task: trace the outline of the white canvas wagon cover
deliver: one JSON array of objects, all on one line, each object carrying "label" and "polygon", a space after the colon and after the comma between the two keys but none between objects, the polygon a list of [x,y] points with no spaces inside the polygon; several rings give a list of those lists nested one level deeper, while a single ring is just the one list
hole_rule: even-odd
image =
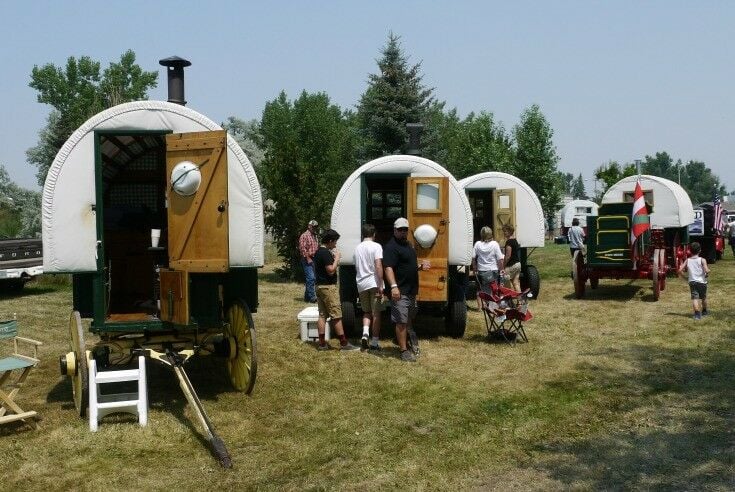
[{"label": "white canvas wagon cover", "polygon": [[351,174],[342,186],[335,200],[331,217],[331,227],[340,233],[339,248],[342,253],[342,264],[352,265],[354,250],[361,241],[361,177],[365,174],[396,174],[414,177],[429,177],[444,176],[448,178],[449,186],[449,240],[448,263],[452,265],[470,265],[472,257],[472,241],[473,235],[471,210],[468,200],[456,179],[438,163],[422,157],[407,155],[392,155],[379,158],[366,163]]},{"label": "white canvas wagon cover", "polygon": [[[89,119],[72,134],[58,153],[47,175],[42,195],[42,220],[44,272],[73,272],[96,271],[96,243],[97,239],[95,211],[95,130],[144,131],[168,131],[180,133],[222,130],[220,126],[201,114],[183,106],[161,101],[139,101],[119,105],[99,113]],[[229,229],[229,266],[257,267],[263,265],[264,226],[261,190],[252,165],[235,140],[227,135]]]},{"label": "white canvas wagon cover", "polygon": [[[501,172],[485,172],[459,180],[460,186],[465,190],[514,189],[516,200],[516,238],[522,247],[544,247],[545,225],[543,210],[537,196],[531,187],[521,179],[509,174]],[[503,237],[497,231],[496,238]]]},{"label": "white canvas wagon cover", "polygon": [[599,206],[593,201],[580,199],[576,199],[569,202],[560,210],[561,227],[572,227],[572,221],[575,217],[579,219],[581,227],[586,227],[587,215],[598,215],[598,210]]},{"label": "white canvas wagon cover", "polygon": [[[641,188],[645,192],[652,191],[653,211],[650,215],[650,226],[655,229],[684,227],[694,222],[694,211],[690,198],[684,189],[678,184],[670,180],[660,177],[648,175],[640,175]],[[632,202],[632,196],[639,176],[633,175],[622,179],[608,189],[602,199],[602,204],[609,203],[616,203],[628,201]]]}]

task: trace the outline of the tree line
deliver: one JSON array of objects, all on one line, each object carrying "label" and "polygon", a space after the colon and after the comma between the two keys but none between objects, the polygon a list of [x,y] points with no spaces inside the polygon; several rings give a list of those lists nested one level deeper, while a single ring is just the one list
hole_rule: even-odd
[{"label": "tree line", "polygon": [[[267,102],[260,120],[245,121],[232,115],[222,125],[239,142],[255,167],[266,200],[265,221],[284,264],[281,271],[285,276],[299,275],[300,271],[295,244],[307,221],[315,217],[322,224],[328,224],[334,199],[345,179],[363,163],[381,156],[405,152],[408,140],[406,123],[423,123],[422,155],[441,164],[458,179],[486,171],[507,172],[524,180],[536,193],[547,216],[556,212],[563,194],[584,195],[584,179],[557,170],[559,159],[553,141],[553,129],[538,105],[533,104],[523,111],[517,124],[508,130],[488,111],[473,112],[463,118],[435,96],[434,88],[424,85],[420,62],[412,65],[401,46],[399,36],[390,33],[377,61],[377,71],[368,76],[367,86],[354,108],[341,108],[324,92],[303,92],[293,99],[283,92]],[[123,102],[146,99],[149,90],[157,86],[157,72],[145,72],[135,61],[135,54],[128,50],[105,70],[89,57],[69,58],[63,69],[52,64],[32,68],[30,86],[38,91],[38,101],[53,106],[36,145],[27,151],[27,160],[37,168],[37,180],[42,184],[57,152],[75,129],[97,112]],[[608,186],[627,174],[630,167],[611,162],[595,170],[595,177]],[[651,174],[683,170],[664,153],[645,160]],[[687,183],[698,184],[704,175],[717,179],[703,163],[690,162],[683,166]]]}]

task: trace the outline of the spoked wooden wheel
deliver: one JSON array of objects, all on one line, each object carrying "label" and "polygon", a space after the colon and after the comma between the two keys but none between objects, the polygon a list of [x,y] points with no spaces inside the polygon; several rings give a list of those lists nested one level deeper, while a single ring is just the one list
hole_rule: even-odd
[{"label": "spoked wooden wheel", "polygon": [[232,383],[235,389],[250,394],[254,388],[257,372],[257,358],[255,329],[251,314],[246,304],[241,300],[236,300],[226,311],[226,322],[224,328],[224,336],[229,342],[230,353],[226,361],[226,366]]},{"label": "spoked wooden wheel", "polygon": [[654,301],[658,301],[660,297],[661,285],[660,277],[663,276],[663,271],[660,270],[660,257],[661,257],[659,249],[655,249],[653,254],[652,263],[652,277],[653,287]]},{"label": "spoked wooden wheel", "polygon": [[70,352],[67,356],[67,369],[72,381],[73,398],[76,410],[81,417],[85,417],[88,405],[88,381],[87,358],[84,335],[84,330],[79,312],[74,310],[71,314],[69,327],[70,333]]},{"label": "spoked wooden wheel", "polygon": [[665,249],[659,249],[659,270],[660,276],[659,274],[660,291],[665,290],[666,284],[666,277],[668,272],[666,252]]},{"label": "spoked wooden wheel", "polygon": [[572,261],[573,277],[576,298],[580,299],[584,297],[586,279],[584,275],[584,259],[581,251],[575,251],[574,256]]}]

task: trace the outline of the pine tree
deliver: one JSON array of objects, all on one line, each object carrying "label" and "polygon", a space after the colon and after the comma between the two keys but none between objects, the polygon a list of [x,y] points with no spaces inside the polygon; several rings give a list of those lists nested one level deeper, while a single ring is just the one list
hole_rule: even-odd
[{"label": "pine tree", "polygon": [[425,122],[428,116],[428,112],[433,102],[432,89],[423,86],[420,71],[421,62],[409,67],[407,57],[401,48],[399,41],[400,37],[390,32],[387,43],[382,52],[382,58],[377,61],[380,73],[369,75],[368,87],[359,102],[357,114],[357,124],[364,140],[360,155],[362,161],[398,152],[405,148],[407,140],[406,123]]}]

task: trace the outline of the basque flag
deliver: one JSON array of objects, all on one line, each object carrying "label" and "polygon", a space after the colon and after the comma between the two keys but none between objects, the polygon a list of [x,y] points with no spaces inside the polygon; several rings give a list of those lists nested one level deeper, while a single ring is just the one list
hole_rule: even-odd
[{"label": "basque flag", "polygon": [[631,244],[631,248],[633,248],[636,240],[642,233],[650,228],[650,223],[643,192],[639,181],[637,181],[634,193],[634,202],[632,211]]}]

